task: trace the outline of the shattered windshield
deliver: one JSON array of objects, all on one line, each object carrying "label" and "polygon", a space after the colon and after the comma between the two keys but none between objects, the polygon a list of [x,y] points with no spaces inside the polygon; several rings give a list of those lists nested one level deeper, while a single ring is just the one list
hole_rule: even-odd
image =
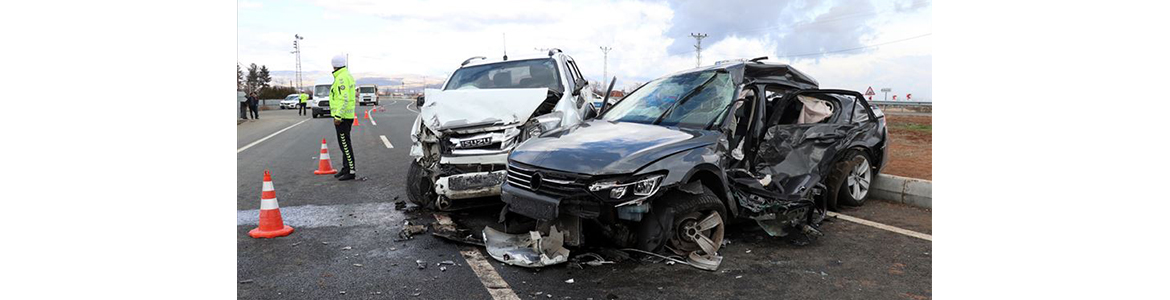
[{"label": "shattered windshield", "polygon": [[672,126],[703,128],[721,118],[726,107],[732,100],[735,87],[727,74],[714,71],[706,71],[676,75],[652,81],[628,96],[605,113],[603,120]]},{"label": "shattered windshield", "polygon": [[538,59],[514,61],[475,66],[458,69],[452,76],[444,90],[483,89],[522,88],[546,88],[563,93],[563,89],[561,85],[555,60],[551,59]]}]

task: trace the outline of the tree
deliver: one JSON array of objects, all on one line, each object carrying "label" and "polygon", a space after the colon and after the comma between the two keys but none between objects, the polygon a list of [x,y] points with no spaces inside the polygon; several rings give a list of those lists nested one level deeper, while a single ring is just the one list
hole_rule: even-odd
[{"label": "tree", "polygon": [[259,77],[258,66],[253,63],[247,68],[247,75],[245,80],[247,92],[249,93],[254,92],[259,88]]},{"label": "tree", "polygon": [[260,70],[258,74],[258,83],[260,87],[265,88],[269,87],[272,80],[270,76],[269,71],[265,66],[261,66]]},{"label": "tree", "polygon": [[243,72],[240,65],[238,63],[237,65],[237,90],[243,90],[244,86],[243,85]]}]

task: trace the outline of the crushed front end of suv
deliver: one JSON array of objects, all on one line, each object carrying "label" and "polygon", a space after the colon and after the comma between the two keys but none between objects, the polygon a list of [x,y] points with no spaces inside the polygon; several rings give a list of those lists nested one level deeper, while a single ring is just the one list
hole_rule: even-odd
[{"label": "crushed front end of suv", "polygon": [[599,117],[530,139],[511,153],[501,197],[506,204],[502,217],[502,230],[490,227],[483,230],[489,255],[507,264],[536,267],[565,262],[570,251],[564,246],[604,245],[658,252],[670,252],[686,258],[688,265],[715,271],[722,259],[718,254],[729,218],[752,220],[774,237],[792,235],[793,242],[806,243],[820,236],[819,223],[837,204],[862,205],[870,183],[885,161],[887,131],[881,114],[854,91],[818,89],[817,81],[787,65],[764,63],[758,59],[731,61],[685,71],[650,81],[615,104],[605,107]]},{"label": "crushed front end of suv", "polygon": [[412,146],[409,153],[413,158],[407,180],[408,198],[416,204],[440,210],[457,209],[463,199],[484,198],[495,201],[505,177],[505,166],[509,152],[523,141],[566,126],[572,126],[595,116],[597,111],[591,104],[592,94],[573,59],[559,50],[552,50],[545,56],[512,60],[488,61],[482,57],[469,58],[447,80],[442,89],[428,89],[418,117],[411,129]]}]

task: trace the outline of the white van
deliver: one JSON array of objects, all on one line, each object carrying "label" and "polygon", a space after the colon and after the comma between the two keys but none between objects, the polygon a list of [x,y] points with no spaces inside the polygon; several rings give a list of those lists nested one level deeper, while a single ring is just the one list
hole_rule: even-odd
[{"label": "white van", "polygon": [[329,95],[334,79],[332,75],[329,75],[324,77],[320,77],[315,83],[311,97],[312,99],[308,101],[309,105],[312,109],[312,117],[316,118],[319,116],[330,116],[329,99]]},{"label": "white van", "polygon": [[359,105],[363,106],[369,104],[378,105],[377,92],[377,86],[373,84],[364,84],[358,85],[357,92],[357,101]]}]

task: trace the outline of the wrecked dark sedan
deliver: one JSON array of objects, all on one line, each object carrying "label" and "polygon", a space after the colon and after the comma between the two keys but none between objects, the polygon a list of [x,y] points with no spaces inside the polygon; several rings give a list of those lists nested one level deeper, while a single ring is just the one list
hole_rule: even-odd
[{"label": "wrecked dark sedan", "polygon": [[722,259],[718,254],[729,218],[752,220],[773,236],[797,235],[793,240],[808,241],[820,235],[817,228],[827,213],[838,205],[862,205],[870,183],[885,162],[887,133],[883,116],[856,91],[819,89],[816,80],[787,65],[764,63],[756,59],[727,61],[670,75],[651,81],[603,111],[597,118],[530,139],[510,153],[501,197],[506,204],[501,216],[503,231],[488,227],[483,232],[490,256],[508,264],[535,267],[566,262],[569,252],[564,246],[580,246],[587,242],[646,251],[669,251],[686,258],[689,265],[713,271]]}]

